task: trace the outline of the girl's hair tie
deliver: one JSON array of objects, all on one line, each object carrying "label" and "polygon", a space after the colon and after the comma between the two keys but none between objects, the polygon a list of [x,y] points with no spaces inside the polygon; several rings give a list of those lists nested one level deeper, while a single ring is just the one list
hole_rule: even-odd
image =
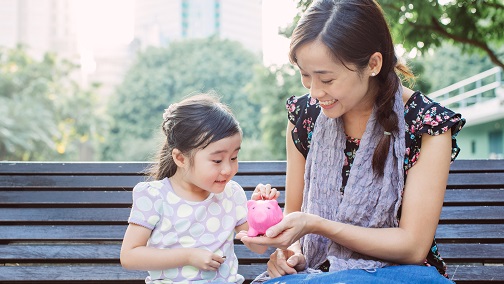
[{"label": "girl's hair tie", "polygon": [[391,133],[387,131],[384,131],[384,135],[391,136]]}]

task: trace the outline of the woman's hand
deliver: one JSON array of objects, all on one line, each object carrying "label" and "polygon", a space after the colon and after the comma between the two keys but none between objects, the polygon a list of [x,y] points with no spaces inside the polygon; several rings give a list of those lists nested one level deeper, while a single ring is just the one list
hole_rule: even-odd
[{"label": "woman's hand", "polygon": [[276,188],[272,188],[270,184],[264,184],[266,185],[259,183],[256,187],[251,197],[251,200],[263,200],[263,199],[267,200],[276,199],[279,197],[280,193]]},{"label": "woman's hand", "polygon": [[270,277],[273,278],[279,277],[288,274],[295,274],[299,271],[306,269],[306,260],[303,254],[299,253],[296,253],[292,250],[288,249],[284,250],[278,249],[273,253],[271,254],[270,259],[267,264],[267,271]]},{"label": "woman's hand", "polygon": [[[247,248],[253,252],[258,254],[262,254],[266,252],[268,248],[268,246],[255,244],[251,243],[244,243]],[[243,230],[242,230],[234,237],[237,239],[241,239],[246,236],[247,236],[247,231]]]},{"label": "woman's hand", "polygon": [[286,249],[305,235],[311,232],[311,226],[315,223],[317,216],[300,212],[294,212],[285,216],[281,222],[271,227],[266,231],[265,236],[257,237],[242,236],[241,241],[248,246],[253,244],[258,245],[269,246],[284,249]]}]

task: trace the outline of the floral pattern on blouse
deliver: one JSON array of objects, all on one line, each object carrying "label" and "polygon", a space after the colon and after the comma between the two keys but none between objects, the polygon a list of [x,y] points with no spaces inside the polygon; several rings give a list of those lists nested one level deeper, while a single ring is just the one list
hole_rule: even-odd
[{"label": "floral pattern on blouse", "polygon": [[[438,135],[451,130],[452,138],[452,149],[451,160],[454,161],[460,151],[455,138],[466,122],[461,115],[443,107],[418,91],[417,90],[409,99],[405,106],[404,118],[405,120],[405,141],[406,147],[404,163],[405,179],[406,179],[408,171],[418,160],[420,154],[422,134],[426,133],[430,135]],[[321,110],[317,100],[307,94],[299,97],[293,96],[288,99],[286,105],[289,121],[295,125],[292,134],[294,144],[306,159],[310,146],[313,132],[316,120]],[[342,172],[343,181],[339,193],[344,195],[344,186],[346,185],[353,162],[360,143],[360,139],[347,136],[345,155],[345,160]],[[438,252],[437,245],[434,239],[424,264],[428,266],[435,266],[440,273],[446,276],[446,265]]]}]

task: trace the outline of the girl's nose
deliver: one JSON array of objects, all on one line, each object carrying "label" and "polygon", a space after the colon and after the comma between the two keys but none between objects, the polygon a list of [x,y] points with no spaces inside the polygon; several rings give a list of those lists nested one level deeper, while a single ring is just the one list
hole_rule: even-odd
[{"label": "girl's nose", "polygon": [[224,163],[226,164],[223,164],[221,170],[221,174],[226,176],[231,174],[231,169],[232,169],[231,165],[227,164],[229,163]]}]

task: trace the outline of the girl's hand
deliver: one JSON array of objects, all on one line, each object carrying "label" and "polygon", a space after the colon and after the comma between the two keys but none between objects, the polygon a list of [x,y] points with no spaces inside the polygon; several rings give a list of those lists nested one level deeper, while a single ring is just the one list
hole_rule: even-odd
[{"label": "girl's hand", "polygon": [[203,249],[195,248],[190,249],[189,264],[201,270],[211,271],[215,271],[219,269],[220,265],[225,261],[225,257],[220,256],[207,250]]},{"label": "girl's hand", "polygon": [[266,185],[259,183],[256,187],[251,197],[252,200],[263,200],[263,199],[267,200],[276,199],[279,197],[280,193],[276,188],[272,188],[270,184],[266,184]]},{"label": "girl's hand", "polygon": [[259,237],[253,237],[243,236],[240,240],[248,246],[253,244],[258,245],[269,246],[283,249],[287,249],[291,245],[297,241],[303,236],[309,233],[314,222],[318,217],[311,214],[299,212],[294,212],[287,215],[277,224],[271,227],[266,231],[265,236]]},{"label": "girl's hand", "polygon": [[270,277],[273,278],[279,277],[288,274],[295,274],[299,271],[306,269],[306,260],[303,254],[295,252],[289,249],[286,250],[278,249],[273,253],[271,254],[270,259],[267,264],[267,271]]}]

